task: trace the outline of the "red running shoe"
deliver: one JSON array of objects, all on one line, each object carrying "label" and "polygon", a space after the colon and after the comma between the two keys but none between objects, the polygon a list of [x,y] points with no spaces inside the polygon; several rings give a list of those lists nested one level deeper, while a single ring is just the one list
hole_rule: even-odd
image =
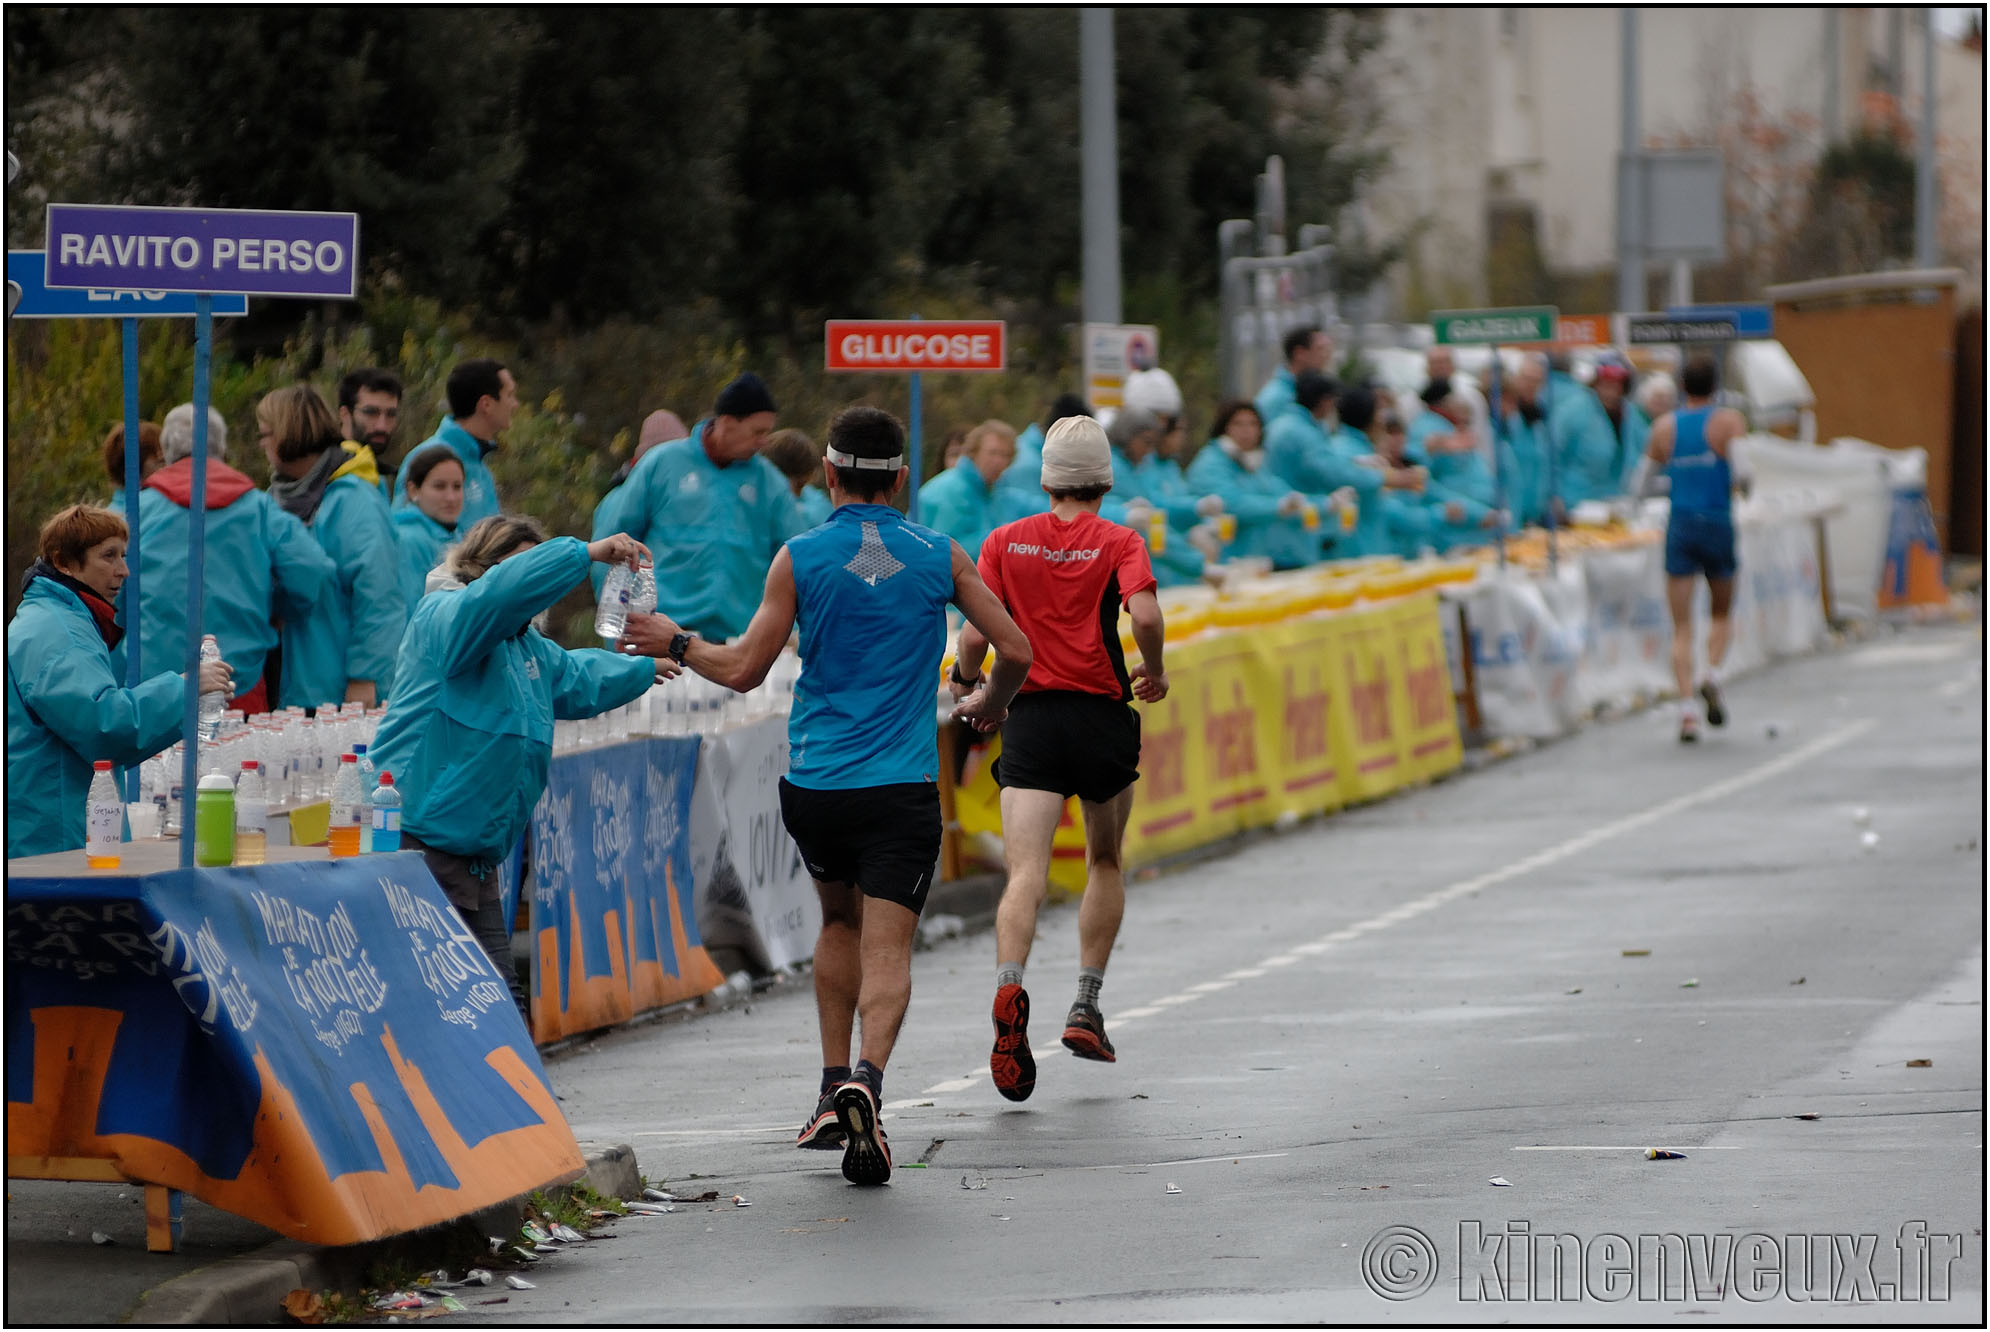
[{"label": "red running shoe", "polygon": [[993,1004],[992,1013],[996,1035],[990,1058],[990,1066],[995,1087],[1006,1099],[1019,1102],[1027,1099],[1034,1090],[1036,1068],[1028,1043],[1026,1031],[1029,1008],[1028,994],[1019,984],[1006,984],[997,989]]},{"label": "red running shoe", "polygon": [[843,1175],[850,1182],[861,1185],[882,1185],[888,1182],[892,1171],[892,1159],[886,1136],[879,1123],[877,1103],[868,1083],[859,1078],[840,1085],[834,1093],[835,1111],[844,1133]]},{"label": "red running shoe", "polygon": [[1075,1004],[1068,1013],[1062,1044],[1079,1057],[1104,1062],[1116,1062],[1116,1053],[1104,1029],[1103,1018],[1099,1009],[1094,1005]]}]

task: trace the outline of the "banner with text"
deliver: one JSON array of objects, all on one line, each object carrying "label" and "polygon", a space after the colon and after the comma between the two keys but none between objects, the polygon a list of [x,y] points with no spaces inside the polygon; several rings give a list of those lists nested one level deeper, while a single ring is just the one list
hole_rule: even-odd
[{"label": "banner with text", "polygon": [[254,868],[39,877],[10,872],[7,893],[7,1161],[10,1176],[73,1178],[75,1159],[108,1160],[128,1179],[173,1187],[295,1239],[321,1245],[353,1244],[434,1225],[578,1175],[584,1164],[505,986],[416,853],[272,864]]},{"label": "banner with text", "polygon": [[699,743],[697,737],[657,737],[554,756],[546,792],[534,811],[530,831],[531,1010],[534,1037],[543,1042],[625,1021],[636,1013],[705,994],[724,980],[703,946],[695,915],[689,829]]},{"label": "banner with text", "polygon": [[707,948],[736,950],[753,970],[764,973],[811,959],[822,919],[814,883],[784,825],[779,802],[779,782],[788,769],[787,717],[772,716],[704,739],[689,823],[690,856],[696,892],[696,921]]}]

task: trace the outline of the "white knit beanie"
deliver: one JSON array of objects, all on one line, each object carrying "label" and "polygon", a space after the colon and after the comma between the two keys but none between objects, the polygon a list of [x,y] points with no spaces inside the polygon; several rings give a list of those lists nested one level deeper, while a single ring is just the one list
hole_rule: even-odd
[{"label": "white knit beanie", "polygon": [[1052,425],[1046,435],[1042,455],[1041,485],[1052,490],[1078,489],[1098,485],[1111,486],[1113,479],[1110,446],[1105,431],[1095,419],[1085,416],[1065,417]]}]

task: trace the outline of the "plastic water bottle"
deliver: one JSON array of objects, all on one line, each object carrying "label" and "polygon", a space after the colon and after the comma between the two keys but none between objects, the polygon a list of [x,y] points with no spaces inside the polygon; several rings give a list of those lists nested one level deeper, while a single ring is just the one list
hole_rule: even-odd
[{"label": "plastic water bottle", "polygon": [[[356,741],[349,747],[355,758],[358,770],[360,791],[370,794],[376,788],[375,770],[367,755],[368,745],[363,741]],[[371,816],[367,809],[362,809],[359,853],[363,854],[370,850]]]},{"label": "plastic water bottle", "polygon": [[626,564],[617,564],[610,569],[604,580],[595,621],[595,633],[611,645],[621,637],[629,614],[632,609],[635,574]]},{"label": "plastic water bottle", "polygon": [[259,762],[245,759],[242,763],[235,794],[235,828],[234,865],[262,865],[266,861],[268,800]]},{"label": "plastic water bottle", "polygon": [[[223,713],[226,709],[227,697],[223,690],[200,693],[198,704],[198,731],[201,741],[207,742],[215,739]],[[210,634],[203,637],[200,653],[201,666],[223,660],[216,637]]]},{"label": "plastic water bottle", "polygon": [[371,852],[382,853],[398,851],[400,847],[402,803],[400,793],[394,785],[391,772],[383,771],[370,797],[370,841],[367,849]]},{"label": "plastic water bottle", "polygon": [[645,559],[639,565],[633,577],[628,611],[633,614],[654,614],[657,606],[657,592],[653,564]]},{"label": "plastic water bottle", "polygon": [[87,845],[87,865],[93,869],[114,869],[120,867],[124,811],[110,761],[96,761],[93,766],[93,778],[88,794]]},{"label": "plastic water bottle", "polygon": [[194,861],[197,866],[214,867],[231,865],[234,857],[235,809],[235,789],[233,781],[224,772],[211,772],[200,778],[196,792]]},{"label": "plastic water bottle", "polygon": [[341,755],[337,775],[333,783],[330,799],[329,840],[330,854],[334,857],[351,857],[359,853],[361,807],[364,797],[360,787],[356,758],[352,753]]},{"label": "plastic water bottle", "polygon": [[183,832],[184,792],[183,787],[184,761],[184,742],[176,742],[166,759],[165,788],[166,796],[162,821],[164,836],[179,837]]}]

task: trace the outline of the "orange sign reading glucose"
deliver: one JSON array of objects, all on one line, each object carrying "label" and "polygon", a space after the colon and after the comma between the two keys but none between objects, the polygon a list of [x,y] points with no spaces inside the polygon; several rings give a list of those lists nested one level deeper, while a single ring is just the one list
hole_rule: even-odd
[{"label": "orange sign reading glucose", "polygon": [[1004,321],[830,320],[825,323],[826,343],[825,369],[834,372],[1000,372],[1006,368]]}]

